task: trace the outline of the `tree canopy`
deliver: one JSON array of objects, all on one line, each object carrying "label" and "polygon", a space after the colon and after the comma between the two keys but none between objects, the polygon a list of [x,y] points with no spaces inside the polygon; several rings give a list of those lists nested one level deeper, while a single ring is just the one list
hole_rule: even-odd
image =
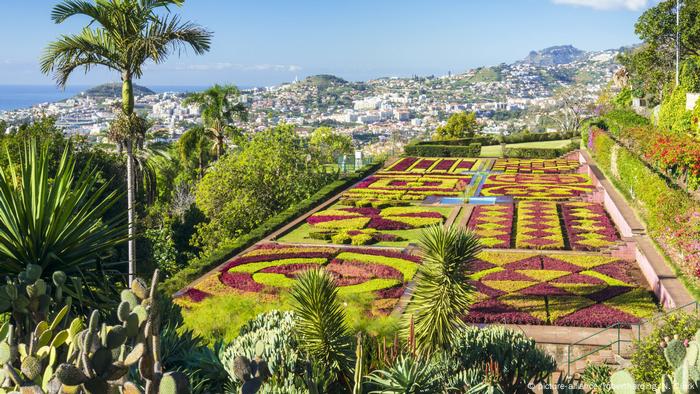
[{"label": "tree canopy", "polygon": [[435,139],[441,140],[467,138],[473,137],[475,133],[481,130],[482,126],[477,121],[475,112],[460,112],[451,115],[446,124],[437,128],[435,134]]},{"label": "tree canopy", "polygon": [[348,135],[338,133],[330,127],[320,127],[315,129],[310,138],[310,146],[316,153],[319,159],[324,163],[334,163],[340,156],[352,154],[353,150],[352,138]]}]

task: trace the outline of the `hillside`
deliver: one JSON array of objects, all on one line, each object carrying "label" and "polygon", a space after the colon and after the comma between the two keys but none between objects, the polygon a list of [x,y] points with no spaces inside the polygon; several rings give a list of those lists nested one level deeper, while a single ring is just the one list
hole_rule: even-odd
[{"label": "hillside", "polygon": [[[121,83],[107,83],[89,89],[82,93],[85,95],[93,97],[108,98],[117,98],[121,97],[121,93],[122,87]],[[153,91],[143,86],[138,85],[134,84],[133,87],[135,96],[155,94]]]},{"label": "hillside", "polygon": [[578,49],[570,45],[564,45],[562,46],[555,46],[536,51],[531,51],[527,57],[521,62],[528,64],[539,66],[547,66],[568,64],[580,59],[586,55],[586,52]]}]

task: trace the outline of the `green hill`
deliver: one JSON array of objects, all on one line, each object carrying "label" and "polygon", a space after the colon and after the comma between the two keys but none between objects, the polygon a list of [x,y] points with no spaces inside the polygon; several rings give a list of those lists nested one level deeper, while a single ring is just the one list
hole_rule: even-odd
[{"label": "green hill", "polygon": [[[84,92],[85,95],[93,97],[113,98],[117,98],[121,97],[122,86],[121,83],[107,83],[89,89]],[[133,86],[134,94],[137,96],[141,95],[145,95],[156,94],[151,90],[142,86],[134,84]]]}]

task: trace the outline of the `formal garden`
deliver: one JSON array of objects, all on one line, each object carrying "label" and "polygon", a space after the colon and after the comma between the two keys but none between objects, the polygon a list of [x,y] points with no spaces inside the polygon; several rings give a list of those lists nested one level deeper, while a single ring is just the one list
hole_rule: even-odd
[{"label": "formal garden", "polygon": [[[66,136],[53,118],[43,116],[0,133],[0,296],[0,394],[119,393],[353,393],[486,393],[697,393],[700,364],[700,206],[699,103],[691,109],[687,93],[700,91],[697,56],[684,54],[680,84],[673,84],[657,49],[668,46],[669,25],[663,23],[675,3],[669,0],[653,5],[640,20],[642,44],[619,57],[623,67],[595,105],[562,132],[482,135],[475,113],[455,113],[433,132],[431,141],[412,141],[401,155],[356,164],[353,171],[339,171],[338,159],[353,153],[353,138],[324,125],[308,131],[286,123],[252,133],[237,87],[216,85],[185,100],[200,110],[201,122],[171,143],[136,109],[133,84],[152,64],[188,49],[199,55],[210,50],[212,33],[199,25],[181,21],[175,12],[183,1],[63,1],[53,8],[51,19],[58,24],[79,15],[90,19],[78,34],[61,36],[47,46],[40,68],[64,87],[75,70],[101,65],[120,72],[124,89],[104,144],[91,144],[79,136]],[[632,108],[632,97],[643,97],[658,109]],[[681,23],[695,25],[700,5],[686,5],[695,12]],[[500,146],[499,155],[482,155],[482,147]],[[696,28],[682,30],[696,39]]]}]

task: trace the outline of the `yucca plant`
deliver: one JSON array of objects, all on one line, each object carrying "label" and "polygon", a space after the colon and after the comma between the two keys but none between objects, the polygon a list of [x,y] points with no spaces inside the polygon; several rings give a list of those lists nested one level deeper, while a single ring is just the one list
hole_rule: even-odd
[{"label": "yucca plant", "polygon": [[473,288],[468,281],[468,268],[481,249],[480,241],[472,232],[453,226],[447,227],[436,225],[426,229],[422,232],[419,242],[423,263],[418,272],[414,294],[405,316],[407,321],[403,331],[408,336],[410,318],[414,323],[415,346],[419,355],[428,356],[435,352],[449,348],[451,340],[457,332],[465,327],[465,323],[460,319],[468,310],[472,298]]},{"label": "yucca plant", "polygon": [[12,161],[10,153],[6,152],[9,162],[8,168],[0,168],[0,269],[3,273],[19,274],[30,264],[41,266],[45,277],[50,277],[55,271],[62,271],[70,275],[86,276],[97,271],[102,257],[112,251],[114,247],[126,240],[125,215],[117,215],[108,219],[103,218],[109,208],[116,203],[119,196],[115,191],[109,192],[107,183],[99,183],[98,170],[89,164],[78,172],[70,144],[65,148],[53,178],[50,178],[48,146],[38,147],[37,141],[33,140],[26,144],[18,164]]},{"label": "yucca plant", "polygon": [[352,337],[345,322],[345,314],[337,297],[338,292],[333,277],[323,269],[313,269],[300,274],[291,290],[291,295],[293,302],[296,321],[296,330],[301,348],[316,363],[326,369],[328,375],[332,375],[336,381],[344,386],[349,387],[349,372],[352,368]]}]

